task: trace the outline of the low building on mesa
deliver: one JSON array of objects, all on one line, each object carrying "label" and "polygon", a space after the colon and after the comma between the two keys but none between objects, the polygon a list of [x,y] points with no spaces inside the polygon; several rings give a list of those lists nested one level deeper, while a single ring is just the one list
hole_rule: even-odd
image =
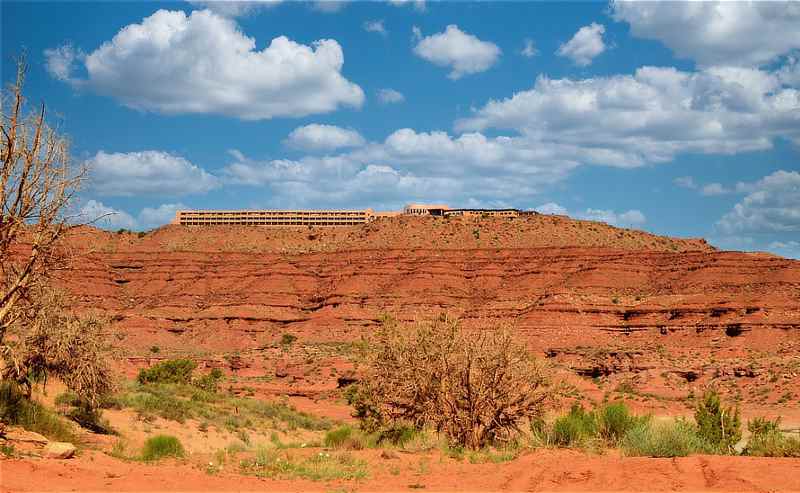
[{"label": "low building on mesa", "polygon": [[422,216],[431,216],[498,217],[511,218],[531,212],[514,209],[455,209],[443,204],[420,204],[412,203],[405,206],[402,211],[384,211],[376,212],[371,209],[355,210],[185,210],[177,211],[172,223],[181,225],[194,226],[225,225],[268,226],[350,226],[368,223],[378,218],[393,217],[401,215]]},{"label": "low building on mesa", "polygon": [[220,225],[280,226],[350,226],[360,224],[364,224],[373,220],[375,215],[371,208],[363,210],[191,210],[177,211],[176,216],[173,222],[177,224],[193,226]]}]

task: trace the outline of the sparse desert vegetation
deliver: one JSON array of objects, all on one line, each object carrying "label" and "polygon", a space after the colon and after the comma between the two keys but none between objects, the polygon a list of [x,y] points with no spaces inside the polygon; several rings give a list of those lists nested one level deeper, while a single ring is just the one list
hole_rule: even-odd
[{"label": "sparse desert vegetation", "polygon": [[547,370],[508,331],[501,328],[481,328],[471,331],[463,329],[458,321],[443,315],[431,321],[421,321],[412,326],[399,324],[391,319],[386,320],[369,346],[365,373],[352,398],[363,427],[368,430],[389,433],[409,426],[419,430],[428,427],[442,433],[456,445],[476,449],[492,444],[513,440],[520,431],[523,422],[543,416],[550,394]]}]

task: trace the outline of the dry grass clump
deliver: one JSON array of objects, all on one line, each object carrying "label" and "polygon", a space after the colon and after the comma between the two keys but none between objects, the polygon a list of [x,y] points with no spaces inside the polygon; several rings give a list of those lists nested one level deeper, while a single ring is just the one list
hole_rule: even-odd
[{"label": "dry grass clump", "polygon": [[250,474],[262,477],[282,479],[306,479],[314,481],[353,480],[358,480],[366,478],[368,474],[367,463],[346,452],[331,453],[323,451],[313,455],[304,457],[291,451],[260,448],[253,458],[240,461],[240,471],[245,474]]},{"label": "dry grass clump", "polygon": [[622,448],[626,455],[633,456],[662,457],[681,457],[696,453],[713,453],[717,450],[699,435],[695,426],[691,423],[682,419],[666,422],[647,422],[636,427],[626,434],[621,443]]},{"label": "dry grass clump", "polygon": [[443,434],[454,444],[474,449],[510,440],[520,432],[522,423],[541,417],[551,393],[545,368],[504,328],[496,327],[470,331],[462,329],[457,320],[442,316],[434,320],[402,325],[387,319],[372,341],[365,357],[366,373],[353,399],[363,427],[369,431],[389,431],[408,424],[419,430],[428,426]]}]

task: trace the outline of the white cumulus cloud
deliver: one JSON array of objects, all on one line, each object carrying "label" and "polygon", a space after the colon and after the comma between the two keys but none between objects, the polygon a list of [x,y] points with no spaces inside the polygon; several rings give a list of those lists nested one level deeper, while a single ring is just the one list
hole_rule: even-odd
[{"label": "white cumulus cloud", "polygon": [[533,40],[529,39],[524,39],[524,45],[520,53],[523,57],[531,58],[537,55],[538,51],[535,46]]},{"label": "white cumulus cloud", "polygon": [[92,199],[82,204],[73,222],[89,224],[102,229],[113,230],[121,229],[134,230],[146,230],[156,228],[168,224],[174,219],[176,211],[189,208],[182,203],[168,204],[163,204],[157,207],[144,207],[136,217],[122,210],[117,209]]},{"label": "white cumulus cloud", "polygon": [[723,184],[717,183],[711,183],[703,186],[701,190],[701,194],[705,196],[717,196],[726,194],[731,192],[722,185]]},{"label": "white cumulus cloud", "polygon": [[288,146],[298,149],[312,151],[325,151],[348,147],[358,147],[364,145],[365,141],[363,137],[355,130],[342,128],[337,126],[320,124],[310,124],[295,129],[290,133],[285,142]]},{"label": "white cumulus cloud", "polygon": [[538,212],[543,214],[558,215],[568,215],[567,209],[554,202],[549,202],[534,208],[534,210]]},{"label": "white cumulus cloud", "polygon": [[562,180],[579,162],[572,150],[556,147],[531,146],[526,141],[505,137],[491,138],[476,132],[453,137],[445,132],[420,132],[406,128],[393,132],[381,142],[372,142],[349,151],[333,155],[318,156],[308,155],[298,159],[282,159],[262,160],[250,159],[240,154],[232,154],[234,161],[227,165],[223,173],[224,179],[233,184],[264,187],[272,205],[283,203],[298,206],[331,206],[351,205],[399,207],[406,200],[440,200],[458,204],[508,203],[529,200],[548,186]]},{"label": "white cumulus cloud", "polygon": [[318,0],[313,3],[313,9],[321,12],[330,14],[339,12],[344,9],[351,0]]},{"label": "white cumulus cloud", "polygon": [[615,20],[627,22],[634,36],[660,41],[680,57],[691,59],[704,66],[719,65],[736,65],[757,66],[770,62],[779,56],[800,48],[800,3],[793,1],[706,1],[699,2],[685,1],[676,2],[621,1],[612,1],[612,15]]},{"label": "white cumulus cloud", "polygon": [[398,91],[390,88],[383,88],[378,91],[377,96],[379,101],[384,104],[390,104],[401,103],[405,101],[404,95]]},{"label": "white cumulus cloud", "polygon": [[44,50],[45,62],[45,67],[48,73],[54,78],[64,82],[72,82],[74,69],[77,62],[85,58],[85,54],[71,44],[68,43],[60,47]]},{"label": "white cumulus cloud", "polygon": [[575,215],[579,218],[596,221],[600,221],[614,226],[629,227],[634,227],[643,225],[646,221],[646,217],[641,211],[634,209],[619,213],[612,210],[598,209],[589,208],[584,211]]},{"label": "white cumulus cloud", "polygon": [[535,211],[545,214],[567,215],[575,218],[587,220],[604,222],[613,226],[626,227],[635,227],[643,225],[646,221],[645,215],[640,211],[636,209],[632,209],[624,212],[619,212],[609,209],[600,209],[588,208],[582,211],[577,211],[571,212],[566,208],[554,202],[549,202],[534,208]]},{"label": "white cumulus cloud", "polygon": [[136,224],[139,229],[152,229],[170,223],[175,217],[176,211],[190,209],[182,203],[171,203],[169,204],[163,204],[157,207],[146,207],[141,210],[137,218]]},{"label": "white cumulus cloud", "polygon": [[207,10],[193,12],[188,16],[182,11],[159,10],[138,24],[128,25],[82,60],[89,77],[84,80],[72,80],[73,85],[113,97],[130,108],[169,114],[191,114],[200,113],[221,114],[247,120],[257,120],[278,117],[296,117],[333,111],[342,106],[360,107],[365,99],[362,89],[342,76],[344,57],[341,47],[334,39],[322,39],[309,46],[297,43],[282,35],[274,39],[263,50],[256,50],[256,40],[243,34],[234,21]]},{"label": "white cumulus cloud", "polygon": [[124,153],[108,153],[101,151],[87,161],[91,175],[90,187],[98,194],[105,196],[129,196],[149,194],[182,195],[207,192],[219,186],[219,179],[183,158],[163,151],[147,150],[147,151]]},{"label": "white cumulus cloud", "polygon": [[399,7],[408,6],[406,5],[411,5],[419,12],[425,12],[427,8],[426,1],[424,0],[389,0],[389,4]]},{"label": "white cumulus cloud", "polygon": [[283,0],[189,0],[189,3],[201,9],[209,9],[220,15],[231,17],[239,17],[249,15],[260,9],[270,8],[282,3]]},{"label": "white cumulus cloud", "polygon": [[377,33],[383,36],[388,36],[388,32],[385,27],[383,18],[379,20],[368,20],[364,22],[362,26],[365,31]]},{"label": "white cumulus cloud", "polygon": [[558,56],[566,57],[572,60],[578,66],[587,66],[591,64],[593,59],[604,52],[607,49],[602,37],[605,32],[605,26],[593,22],[591,25],[581,27],[571,39],[566,43],[561,45],[557,51]]},{"label": "white cumulus cloud", "polygon": [[123,211],[115,209],[95,200],[88,200],[79,210],[74,220],[75,223],[84,224],[90,224],[97,227],[110,230],[119,229],[134,229],[137,227],[136,220],[129,214]]},{"label": "white cumulus cloud", "polygon": [[673,183],[680,187],[690,189],[696,189],[698,185],[696,183],[693,178],[694,177],[688,176],[681,176],[683,177],[678,177],[673,180]]},{"label": "white cumulus cloud", "polygon": [[439,66],[451,68],[448,78],[455,80],[467,75],[486,71],[496,63],[501,54],[500,48],[493,43],[480,40],[475,36],[462,31],[455,25],[448,25],[444,32],[420,38],[413,50],[416,55]]},{"label": "white cumulus cloud", "polygon": [[532,89],[521,91],[506,99],[490,101],[467,118],[457,121],[455,128],[461,131],[482,131],[489,128],[510,129],[533,140],[578,146],[594,157],[591,162],[624,167],[670,161],[679,153],[731,154],[771,148],[775,139],[780,136],[800,143],[800,90],[783,85],[776,73],[756,69],[716,67],[697,72],[684,72],[673,68],[641,67],[632,75],[601,76],[584,79],[550,79],[540,75]]},{"label": "white cumulus cloud", "polygon": [[737,191],[747,191],[746,196],[718,221],[716,226],[722,233],[730,235],[745,235],[785,233],[800,234],[800,172],[779,170],[753,183],[745,183],[737,185]]}]

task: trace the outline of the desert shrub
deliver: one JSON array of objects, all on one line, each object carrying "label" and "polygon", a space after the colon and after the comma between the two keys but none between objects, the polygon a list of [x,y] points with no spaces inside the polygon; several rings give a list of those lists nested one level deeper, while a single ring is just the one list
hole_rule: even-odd
[{"label": "desert shrub", "polygon": [[779,417],[774,420],[762,417],[756,417],[748,422],[748,430],[754,435],[765,434],[780,431],[780,422],[781,418]]},{"label": "desert shrub", "polygon": [[366,434],[358,429],[354,429],[348,425],[344,425],[327,432],[324,437],[323,443],[325,447],[341,449],[358,450],[375,447],[380,439],[379,434]]},{"label": "desert shrub", "polygon": [[354,430],[350,426],[344,425],[329,431],[325,435],[323,443],[324,443],[325,447],[336,448],[340,447],[350,440]]},{"label": "desert shrub", "polygon": [[286,402],[280,401],[269,402],[252,399],[235,398],[231,400],[230,403],[241,409],[245,409],[250,413],[257,417],[278,420],[286,424],[289,429],[296,429],[298,428],[319,431],[331,429],[331,422],[327,419],[314,416],[297,410]]},{"label": "desert shrub", "polygon": [[142,384],[134,383],[115,396],[115,402],[118,406],[133,409],[145,420],[150,420],[157,416],[170,420],[181,422],[191,418],[201,419],[220,428],[224,427],[231,431],[265,425],[274,426],[281,424],[290,429],[325,430],[330,429],[331,424],[329,420],[298,411],[284,401],[263,401],[255,399],[234,397],[205,390],[190,384]]},{"label": "desert shrub", "polygon": [[642,422],[628,432],[623,438],[621,442],[622,449],[626,455],[633,456],[662,457],[680,457],[689,455],[693,453],[708,453],[711,448],[698,434],[693,425],[681,419],[670,422]]},{"label": "desert shrub", "polygon": [[514,340],[509,331],[496,327],[470,331],[462,329],[457,320],[442,316],[434,320],[401,326],[388,319],[377,332],[366,355],[366,371],[359,388],[356,410],[364,430],[375,431],[391,428],[399,424],[409,424],[418,429],[429,426],[445,435],[452,443],[478,450],[488,444],[505,441],[519,433],[521,423],[543,414],[547,400],[551,395],[545,369],[521,344]]},{"label": "desert shrub", "polygon": [[148,439],[144,445],[141,456],[142,460],[149,461],[153,461],[168,457],[181,458],[185,456],[185,452],[183,446],[176,437],[168,435],[157,435]]},{"label": "desert shrub", "polygon": [[287,346],[291,345],[292,344],[297,340],[297,336],[288,333],[284,333],[281,337],[281,344]]},{"label": "desert shrub", "polygon": [[77,423],[83,428],[87,429],[95,433],[101,434],[112,435],[117,433],[107,419],[103,418],[101,411],[88,405],[88,404],[82,401],[81,405],[73,407],[66,411],[65,416]]},{"label": "desert shrub", "polygon": [[699,436],[706,442],[722,451],[731,453],[735,444],[741,439],[741,421],[738,407],[728,407],[724,406],[718,393],[709,389],[698,403],[695,410],[694,416]]},{"label": "desert shrub", "polygon": [[76,437],[69,423],[64,420],[54,412],[48,409],[37,402],[28,398],[16,382],[8,381],[1,381],[0,386],[0,421],[7,424],[20,426],[26,429],[40,434],[52,440],[74,442]]},{"label": "desert shrub", "polygon": [[2,375],[5,380],[13,380],[22,386],[26,395],[30,396],[33,381],[32,377],[41,377],[45,381],[50,375],[59,378],[72,391],[93,407],[99,406],[100,401],[114,390],[114,380],[112,372],[107,363],[110,351],[104,333],[106,321],[92,315],[79,317],[70,313],[70,301],[63,292],[47,288],[41,288],[35,294],[38,300],[34,314],[30,314],[26,324],[22,324],[19,320],[11,326],[10,333],[13,337],[13,352],[5,352],[7,361]]},{"label": "desert shrub", "polygon": [[175,359],[171,360],[166,360],[158,363],[149,368],[140,370],[136,380],[141,384],[162,383],[189,384],[192,379],[192,375],[197,365],[195,362],[189,359]]},{"label": "desert shrub", "polygon": [[194,385],[201,389],[213,393],[217,393],[219,384],[223,377],[222,371],[218,368],[213,368],[209,373],[199,378],[194,381]]},{"label": "desert shrub", "polygon": [[556,445],[568,447],[579,446],[583,446],[589,441],[597,437],[598,433],[598,429],[594,414],[590,412],[585,411],[581,405],[574,404],[568,413],[557,418],[553,424],[552,428],[550,442]]},{"label": "desert shrub", "polygon": [[399,425],[380,431],[378,438],[380,442],[387,442],[397,446],[403,447],[424,432],[424,430],[419,430],[412,426],[402,425]]},{"label": "desert shrub", "polygon": [[165,419],[182,422],[189,418],[193,417],[192,409],[187,401],[178,397],[167,387],[149,385],[144,388],[119,396],[119,401],[125,407],[133,408],[143,419],[149,419],[153,416],[159,416]]},{"label": "desert shrub", "polygon": [[614,445],[618,443],[628,432],[637,426],[648,421],[649,417],[645,416],[635,416],[631,414],[627,406],[621,402],[616,403],[606,404],[595,410],[595,415],[597,430],[600,436],[606,443]]},{"label": "desert shrub", "polygon": [[758,417],[748,422],[748,429],[752,434],[744,451],[745,455],[764,457],[800,457],[800,438],[790,437],[783,434],[780,430],[780,418],[773,420]]},{"label": "desert shrub", "polygon": [[580,404],[574,404],[567,413],[556,418],[550,425],[541,418],[532,420],[530,424],[531,436],[535,444],[547,446],[576,447],[581,448],[594,445],[600,445],[617,446],[627,433],[638,426],[646,423],[650,420],[650,416],[637,416],[632,414],[625,403],[617,402],[599,406],[590,411],[585,409]]},{"label": "desert shrub", "polygon": [[102,417],[102,412],[97,408],[91,405],[75,393],[70,391],[67,391],[56,396],[54,403],[61,408],[60,412],[65,416],[75,422],[84,428],[100,434],[114,434],[116,433],[108,421]]}]

